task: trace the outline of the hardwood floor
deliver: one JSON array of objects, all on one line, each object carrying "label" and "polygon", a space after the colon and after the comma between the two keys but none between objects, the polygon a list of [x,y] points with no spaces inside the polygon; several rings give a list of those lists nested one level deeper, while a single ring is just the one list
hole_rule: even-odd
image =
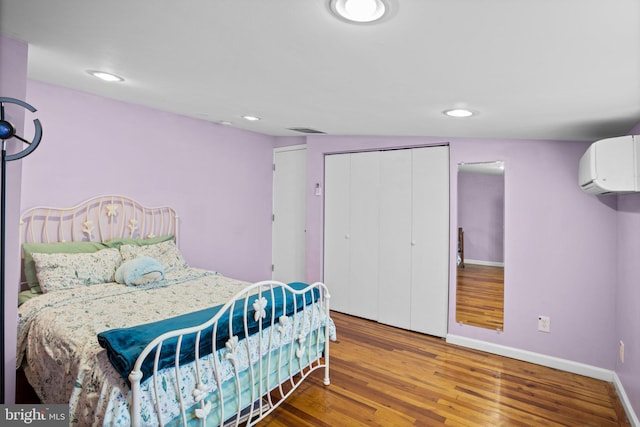
[{"label": "hardwood floor", "polygon": [[456,322],[497,330],[503,330],[504,304],[504,267],[478,265],[466,263],[464,268],[459,266],[456,271],[457,277],[456,304]]},{"label": "hardwood floor", "polygon": [[322,372],[316,372],[288,400],[260,425],[273,427],[286,426],[324,426],[331,427],[354,426],[576,426],[630,426],[612,384],[597,380],[445,343],[442,339],[398,329],[338,313],[333,313],[339,340],[331,345],[331,386],[322,385]]}]

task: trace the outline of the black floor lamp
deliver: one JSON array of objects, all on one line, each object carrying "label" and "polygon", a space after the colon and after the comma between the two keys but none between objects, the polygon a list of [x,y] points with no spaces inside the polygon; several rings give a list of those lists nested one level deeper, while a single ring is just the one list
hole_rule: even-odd
[{"label": "black floor lamp", "polygon": [[[28,155],[37,148],[42,136],[42,128],[39,120],[34,118],[35,133],[32,141],[28,141],[16,134],[16,128],[5,117],[5,104],[15,104],[33,112],[37,111],[34,107],[22,101],[12,98],[0,97],[0,138],[2,142],[1,171],[1,216],[0,220],[1,226],[1,237],[0,248],[1,252],[0,277],[0,307],[2,311],[0,318],[0,369],[2,369],[2,375],[0,375],[0,404],[5,404],[5,287],[5,234],[6,230],[5,226],[6,198],[6,162],[20,159]],[[15,153],[7,155],[7,140],[14,138],[28,145],[25,148]]]}]

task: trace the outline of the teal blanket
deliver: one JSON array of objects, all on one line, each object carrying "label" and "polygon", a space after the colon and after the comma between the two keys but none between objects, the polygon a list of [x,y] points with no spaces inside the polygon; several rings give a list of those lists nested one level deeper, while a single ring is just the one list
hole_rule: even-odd
[{"label": "teal blanket", "polygon": [[[223,305],[209,308],[159,321],[127,328],[120,328],[98,333],[98,341],[102,347],[106,349],[109,360],[121,376],[129,383],[128,377],[139,355],[146,346],[157,337],[167,332],[197,326],[205,323],[219,312]],[[230,336],[229,322],[231,322],[231,336],[236,336],[240,339],[245,338],[244,325],[244,311],[245,299],[235,301],[234,306],[221,315],[216,332],[216,342],[213,343],[213,326],[202,331],[199,348],[201,358],[223,347]],[[305,301],[308,305],[319,298],[318,288],[296,295],[282,287],[273,287],[274,292],[263,291],[261,295],[267,302],[265,309],[266,317],[262,319],[263,328],[276,322],[281,315],[289,316],[302,309]],[[158,370],[174,365],[178,337],[163,341]],[[192,362],[195,358],[196,333],[183,336],[180,353],[180,365]],[[259,330],[259,322],[254,319],[252,305],[258,294],[248,297],[247,322],[249,336]],[[145,360],[142,366],[143,381],[153,374],[154,357],[152,352]],[[296,290],[304,290],[308,285],[299,281],[288,285]]]}]

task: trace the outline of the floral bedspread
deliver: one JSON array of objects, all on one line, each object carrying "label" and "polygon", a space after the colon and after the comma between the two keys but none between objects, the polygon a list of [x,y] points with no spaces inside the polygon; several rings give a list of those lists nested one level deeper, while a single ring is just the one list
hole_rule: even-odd
[{"label": "floral bedspread", "polygon": [[160,286],[130,287],[115,283],[108,283],[48,293],[25,302],[19,309],[17,366],[30,366],[24,370],[43,403],[62,403],[69,402],[71,423],[77,425],[91,425],[116,424],[123,407],[128,408],[127,398],[130,388],[109,362],[105,351],[98,343],[96,335],[102,331],[152,322],[165,318],[224,303],[249,284],[199,269],[189,268],[168,273],[164,284]]}]

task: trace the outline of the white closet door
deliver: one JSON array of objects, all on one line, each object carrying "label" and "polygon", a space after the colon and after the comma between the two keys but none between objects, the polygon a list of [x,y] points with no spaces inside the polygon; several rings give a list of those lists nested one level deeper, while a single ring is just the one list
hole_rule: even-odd
[{"label": "white closet door", "polygon": [[350,196],[350,154],[325,156],[324,203],[324,282],[329,288],[331,295],[330,307],[337,311],[349,313],[349,281],[350,261],[349,238]]},{"label": "white closet door", "polygon": [[449,200],[449,170],[448,147],[423,148],[334,155],[325,156],[325,205],[324,280],[331,291],[333,309],[399,327],[439,336],[445,336],[447,327],[448,292]]},{"label": "white closet door", "polygon": [[432,335],[444,337],[447,331],[449,262],[449,148],[444,146],[412,149],[413,159],[412,173],[413,177],[413,224],[412,269],[411,329]]},{"label": "white closet door", "polygon": [[[351,162],[350,191],[350,225],[349,240],[350,244],[349,307],[349,313],[372,320],[378,320],[378,296],[377,292],[378,282],[378,242],[379,238],[378,209],[381,198],[379,191],[379,152],[365,152],[350,155]],[[343,185],[350,185],[345,181]]]},{"label": "white closet door", "polygon": [[306,280],[306,148],[298,146],[274,149],[274,183],[272,237],[272,262],[273,266],[272,279],[287,283]]},{"label": "white closet door", "polygon": [[378,281],[380,311],[379,309],[378,320],[383,323],[411,330],[411,264],[412,198],[411,149],[379,152],[380,158],[380,186],[379,259]]}]

